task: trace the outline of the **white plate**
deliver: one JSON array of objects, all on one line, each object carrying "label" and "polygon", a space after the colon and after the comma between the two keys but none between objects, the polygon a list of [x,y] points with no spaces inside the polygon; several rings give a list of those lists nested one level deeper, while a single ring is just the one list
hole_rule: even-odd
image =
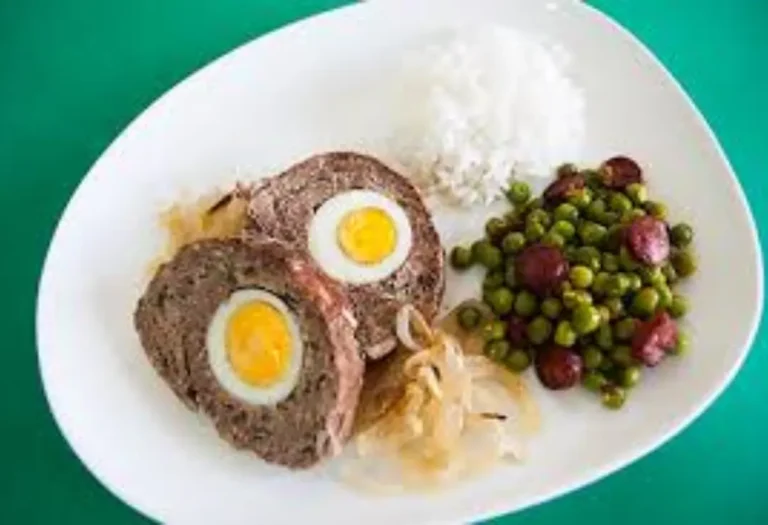
[{"label": "white plate", "polygon": [[[40,368],[53,414],[73,449],[101,482],[132,506],[157,519],[173,523],[240,523],[359,522],[367,523],[462,522],[522,508],[572,490],[619,469],[663,443],[704,410],[732,379],[750,347],[762,305],[762,264],[753,222],[732,170],[707,125],[676,82],[632,36],[599,13],[579,2],[543,2],[504,0],[393,0],[358,5],[315,17],[252,42],[203,69],[155,103],[130,126],[94,166],[70,202],[53,239],[40,286],[37,321]],[[389,81],[383,73],[402,49],[436,29],[460,22],[503,22],[556,39],[572,52],[574,76],[584,86],[589,106],[586,160],[596,161],[618,151],[630,154],[645,163],[653,192],[670,203],[676,217],[695,224],[701,270],[690,290],[694,342],[691,357],[667,362],[646,377],[623,412],[610,413],[581,391],[556,394],[535,390],[544,414],[544,425],[525,464],[499,468],[485,478],[438,494],[379,498],[362,496],[333,481],[326,469],[297,474],[265,466],[251,454],[235,452],[217,438],[211,428],[180,405],[147,364],[132,328],[131,313],[142,286],[146,264],[158,249],[157,211],[185,191],[193,194],[233,179],[235,167],[263,176],[316,151],[341,147],[373,148],[386,130],[387,114],[378,97]],[[444,215],[439,223],[446,244],[479,233],[480,217],[461,230]],[[466,293],[454,279],[448,300]]]}]

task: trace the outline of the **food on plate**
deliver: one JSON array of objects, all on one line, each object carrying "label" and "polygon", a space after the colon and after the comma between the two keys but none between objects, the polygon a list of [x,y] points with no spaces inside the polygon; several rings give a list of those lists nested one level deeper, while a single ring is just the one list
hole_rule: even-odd
[{"label": "food on plate", "polygon": [[256,239],[267,237],[280,240],[302,256],[312,260],[316,266],[343,286],[358,320],[357,337],[362,350],[370,357],[378,358],[393,350],[396,344],[393,320],[401,305],[412,304],[430,321],[436,316],[444,289],[444,252],[430,214],[416,188],[403,177],[372,157],[354,153],[335,152],[314,156],[269,179],[253,191],[249,205],[246,237]]},{"label": "food on plate", "polygon": [[338,451],[351,432],[363,374],[363,361],[354,335],[356,324],[348,299],[340,287],[315,269],[311,262],[276,241],[247,242],[237,239],[208,239],[185,244],[171,260],[160,267],[138,303],[133,320],[148,359],[166,383],[189,408],[200,411],[212,420],[220,435],[236,447],[251,450],[268,461],[294,468],[305,468]]},{"label": "food on plate", "polygon": [[[347,467],[346,478],[357,486],[382,491],[435,488],[480,473],[503,459],[520,457],[525,438],[538,428],[538,411],[520,378],[489,360],[471,340],[474,336],[457,328],[458,321],[452,314],[441,326],[432,328],[413,306],[406,305],[398,312],[397,331],[401,345],[396,351],[374,365],[388,367],[386,371],[373,377],[367,375],[365,389],[357,416],[364,419],[354,440],[355,457]],[[371,419],[366,417],[372,405],[377,416]],[[457,329],[462,338],[449,334],[450,329]]]},{"label": "food on plate", "polygon": [[[464,205],[490,202],[502,196],[512,177],[523,176],[547,177],[562,158],[579,158],[585,134],[585,106],[583,92],[568,75],[568,57],[563,49],[538,37],[501,26],[490,26],[450,32],[407,58],[401,81],[402,95],[394,109],[398,115],[394,144],[395,154],[420,187]],[[616,167],[620,176],[624,176],[623,165]]]},{"label": "food on plate", "polygon": [[513,209],[501,217],[491,218],[486,225],[486,236],[470,246],[454,247],[449,260],[460,271],[477,264],[487,269],[482,285],[482,299],[496,316],[480,325],[471,311],[458,313],[468,330],[477,328],[487,341],[484,350],[487,356],[517,372],[534,364],[538,378],[545,387],[556,390],[567,389],[580,382],[589,390],[601,393],[604,406],[618,409],[626,400],[629,390],[640,381],[643,367],[655,367],[665,356],[683,354],[690,341],[677,322],[687,314],[688,302],[678,290],[678,284],[695,273],[697,266],[691,247],[694,235],[692,227],[684,223],[670,225],[665,204],[649,199],[641,167],[631,158],[619,155],[608,160],[595,170],[580,170],[570,163],[557,169],[557,178],[534,200],[525,182],[513,182],[506,192]]}]

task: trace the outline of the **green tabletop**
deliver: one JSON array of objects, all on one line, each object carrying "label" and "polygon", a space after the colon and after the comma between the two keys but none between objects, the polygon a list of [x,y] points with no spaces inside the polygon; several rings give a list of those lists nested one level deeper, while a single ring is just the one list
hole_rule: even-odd
[{"label": "green tabletop", "polygon": [[[58,523],[139,524],[147,521],[102,488],[69,450],[49,414],[39,381],[34,340],[34,302],[41,264],[60,211],[91,164],[137,113],[172,85],[212,59],[266,31],[309,14],[346,3],[342,0],[135,0],[114,3],[101,0],[3,0],[0,4],[0,237],[3,299],[0,311],[3,359],[0,380],[0,523]],[[611,477],[551,503],[497,521],[528,525],[574,523],[634,525],[692,523],[768,524],[768,334],[762,329],[747,363],[730,388],[705,415],[665,447]],[[766,0],[595,0],[593,4],[615,17],[647,43],[688,89],[721,140],[741,180],[759,224],[768,220],[768,197],[762,188],[768,149],[768,4]]]}]

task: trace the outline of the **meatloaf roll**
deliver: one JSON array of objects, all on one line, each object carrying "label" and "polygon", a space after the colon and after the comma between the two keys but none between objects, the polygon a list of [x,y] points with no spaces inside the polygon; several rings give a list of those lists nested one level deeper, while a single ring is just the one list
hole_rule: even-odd
[{"label": "meatloaf roll", "polygon": [[143,348],[156,371],[187,406],[210,417],[221,436],[236,447],[251,450],[267,461],[293,468],[305,468],[336,452],[350,434],[362,380],[363,364],[354,334],[356,326],[349,302],[340,287],[315,269],[311,264],[278,242],[248,243],[231,239],[201,241],[188,245],[158,270],[136,308],[134,320]]},{"label": "meatloaf roll", "polygon": [[314,156],[269,179],[254,191],[249,205],[245,239],[274,238],[286,243],[310,259],[327,275],[345,287],[358,322],[356,336],[361,348],[371,358],[382,357],[395,347],[394,321],[397,310],[405,303],[414,304],[430,322],[436,315],[444,292],[444,254],[437,231],[418,191],[409,181],[374,158],[356,153],[336,152]]}]

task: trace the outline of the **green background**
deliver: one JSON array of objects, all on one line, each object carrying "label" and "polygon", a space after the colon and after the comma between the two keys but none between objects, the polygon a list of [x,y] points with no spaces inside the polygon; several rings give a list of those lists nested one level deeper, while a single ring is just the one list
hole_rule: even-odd
[{"label": "green background", "polygon": [[[70,194],[93,162],[134,116],[172,85],[212,59],[266,31],[303,16],[346,3],[340,0],[135,0],[114,3],[101,0],[0,0],[0,264],[4,297],[0,307],[2,370],[0,383],[0,523],[145,523],[144,519],[101,487],[69,450],[50,417],[38,378],[34,338],[34,307],[37,282],[49,238]],[[497,521],[533,525],[556,523],[625,524],[721,523],[768,524],[768,334],[761,330],[749,359],[733,384],[711,409],[681,435],[655,453],[603,481],[552,502]],[[766,0],[596,0],[593,4],[618,19],[650,46],[690,92],[720,138],[740,178],[759,224],[768,218],[768,200],[763,189],[768,141],[768,6]]]}]

